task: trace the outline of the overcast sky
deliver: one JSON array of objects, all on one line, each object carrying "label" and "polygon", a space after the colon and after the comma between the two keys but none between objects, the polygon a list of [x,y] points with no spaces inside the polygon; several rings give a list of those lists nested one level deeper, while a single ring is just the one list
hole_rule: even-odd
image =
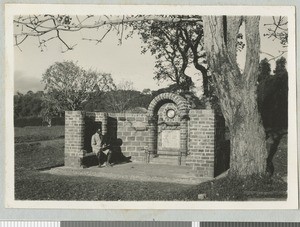
[{"label": "overcast sky", "polygon": [[[149,88],[152,90],[159,89],[171,83],[169,81],[159,85],[158,82],[153,79],[154,75],[154,57],[149,54],[141,54],[141,47],[142,43],[137,35],[132,38],[124,41],[122,45],[118,45],[118,40],[115,33],[111,33],[107,35],[103,42],[97,45],[93,42],[87,41],[83,41],[82,38],[93,38],[98,37],[101,32],[94,29],[73,33],[65,33],[63,37],[70,44],[77,44],[74,50],[62,53],[64,47],[58,40],[49,42],[46,49],[43,52],[38,48],[36,40],[32,38],[25,41],[21,46],[22,51],[15,47],[14,49],[15,85],[15,92],[18,91],[24,93],[30,90],[34,91],[43,90],[44,86],[41,82],[42,75],[50,65],[57,61],[60,62],[64,60],[72,60],[76,62],[85,69],[93,69],[99,71],[110,73],[117,84],[123,80],[127,80],[133,82],[134,88],[141,91],[145,88]],[[261,51],[275,56],[279,54],[282,49],[278,41],[273,41],[263,36],[266,31],[266,27],[262,25],[272,21],[270,17],[262,17],[260,29],[261,37]],[[188,71],[188,75],[192,77],[194,82],[201,87],[201,78],[196,70],[191,69]],[[262,54],[261,58],[270,57]],[[240,64],[242,64],[243,57],[240,57]]]}]

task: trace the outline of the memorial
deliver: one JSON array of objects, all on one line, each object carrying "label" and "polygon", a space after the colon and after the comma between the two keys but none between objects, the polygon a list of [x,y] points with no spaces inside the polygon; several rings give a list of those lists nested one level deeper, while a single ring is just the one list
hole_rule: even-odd
[{"label": "memorial", "polygon": [[224,125],[216,121],[214,110],[210,109],[191,109],[187,100],[182,96],[172,93],[162,93],[154,98],[149,105],[148,112],[143,114],[131,113],[110,113],[96,112],[66,111],[65,118],[65,165],[72,167],[80,167],[80,161],[86,155],[91,154],[90,141],[94,128],[101,125],[103,133],[107,135],[111,141],[119,141],[120,146],[118,148],[124,157],[131,157],[131,161],[136,162],[142,162],[150,164],[163,164],[183,166],[189,166],[195,173],[199,177],[213,178],[218,173],[216,163],[220,163],[225,166],[218,158],[218,145],[224,137],[222,133],[224,130]]}]

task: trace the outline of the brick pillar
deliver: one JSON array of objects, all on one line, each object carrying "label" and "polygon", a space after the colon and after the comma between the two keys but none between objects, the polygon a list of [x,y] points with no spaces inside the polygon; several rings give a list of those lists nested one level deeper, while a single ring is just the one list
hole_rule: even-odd
[{"label": "brick pillar", "polygon": [[149,144],[148,149],[149,153],[154,154],[158,153],[157,152],[157,119],[158,121],[157,116],[151,116],[148,122],[149,126]]},{"label": "brick pillar", "polygon": [[189,114],[190,118],[189,125],[189,140],[190,138],[189,147],[189,154],[186,161],[187,165],[192,166],[193,169],[196,170],[196,175],[200,177],[213,178],[214,176],[214,170],[215,148],[215,122],[214,111],[210,109],[203,109],[201,110],[190,110]]},{"label": "brick pillar", "polygon": [[188,121],[185,117],[184,119],[181,119],[180,126],[180,146],[181,154],[184,156],[188,155],[187,154],[188,148]]},{"label": "brick pillar", "polygon": [[85,112],[79,111],[66,111],[65,114],[65,166],[72,167],[80,167],[80,163],[79,160],[83,155],[82,149],[84,148],[84,132],[85,124],[84,120],[85,116]]}]

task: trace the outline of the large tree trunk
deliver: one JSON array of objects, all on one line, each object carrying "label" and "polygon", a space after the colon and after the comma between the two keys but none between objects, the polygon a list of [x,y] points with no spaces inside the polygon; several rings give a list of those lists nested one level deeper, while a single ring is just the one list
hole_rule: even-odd
[{"label": "large tree trunk", "polygon": [[[264,173],[266,169],[267,150],[266,145],[265,133],[257,105],[257,81],[259,61],[260,40],[259,33],[259,17],[243,17],[203,16],[204,28],[204,44],[207,55],[209,67],[211,73],[217,96],[220,101],[220,106],[231,135],[230,172],[242,175],[250,175],[254,173]],[[246,48],[246,62],[243,74],[239,69],[236,58],[236,40],[239,29],[243,21],[245,22]]]}]

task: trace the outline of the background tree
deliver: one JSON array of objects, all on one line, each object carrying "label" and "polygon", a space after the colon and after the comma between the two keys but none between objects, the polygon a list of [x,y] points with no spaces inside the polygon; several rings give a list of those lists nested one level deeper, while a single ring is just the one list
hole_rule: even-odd
[{"label": "background tree", "polygon": [[263,122],[265,127],[269,130],[271,129],[276,131],[287,128],[288,112],[288,74],[285,65],[287,60],[283,57],[282,57],[276,61],[276,67],[273,74],[271,74],[270,64],[267,59],[263,59],[260,63],[259,79],[258,92],[258,104],[259,110],[262,116]]},{"label": "background tree", "polygon": [[195,18],[201,19],[201,16],[168,16],[165,18],[174,18],[178,17],[182,19],[181,21],[174,23],[159,21],[153,21],[147,20],[132,23],[133,29],[135,31],[139,34],[145,44],[142,49],[142,53],[149,51],[153,56],[154,54],[156,60],[155,67],[156,71],[155,72],[156,76],[154,78],[158,80],[170,80],[176,84],[183,91],[189,91],[193,84],[191,77],[187,75],[186,70],[193,65],[197,69],[201,72],[203,79],[203,93],[207,98],[209,95],[209,81],[207,73],[207,68],[205,54],[203,48],[203,32],[202,25],[196,21],[184,21],[183,19]]},{"label": "background tree", "polygon": [[64,109],[62,109],[62,105],[60,104],[58,100],[54,99],[54,97],[50,94],[46,94],[43,96],[42,109],[39,115],[43,118],[43,122],[45,122],[49,125],[47,126],[50,127],[52,126],[52,121],[53,117],[59,116],[61,117],[64,113]]},{"label": "background tree", "polygon": [[45,92],[47,95],[47,99],[44,101],[49,101],[49,103],[57,103],[57,109],[70,110],[79,110],[83,109],[83,105],[90,99],[95,95],[100,95],[116,87],[115,86],[111,77],[110,74],[104,73],[99,73],[95,71],[86,71],[81,68],[71,61],[65,61],[63,62],[57,62],[50,66],[43,75],[42,83],[45,83]]},{"label": "background tree", "polygon": [[106,92],[105,96],[103,97],[104,101],[105,111],[112,112],[121,112],[119,113],[130,111],[134,111],[134,109],[138,107],[147,108],[152,98],[152,96],[148,94],[144,94],[138,91],[134,90],[132,82],[123,80],[116,87],[116,89]]},{"label": "background tree", "polygon": [[42,104],[43,92],[39,91],[35,93],[31,91],[29,91],[25,94],[23,94],[19,92],[18,91],[16,95],[14,95],[14,118],[26,117],[35,116],[39,116],[42,109]]},{"label": "background tree", "polygon": [[131,91],[133,91],[133,83],[128,81],[123,81],[117,85],[115,89],[105,94],[105,104],[108,110],[112,112],[122,112],[126,111],[129,107],[129,104],[134,96]]}]

